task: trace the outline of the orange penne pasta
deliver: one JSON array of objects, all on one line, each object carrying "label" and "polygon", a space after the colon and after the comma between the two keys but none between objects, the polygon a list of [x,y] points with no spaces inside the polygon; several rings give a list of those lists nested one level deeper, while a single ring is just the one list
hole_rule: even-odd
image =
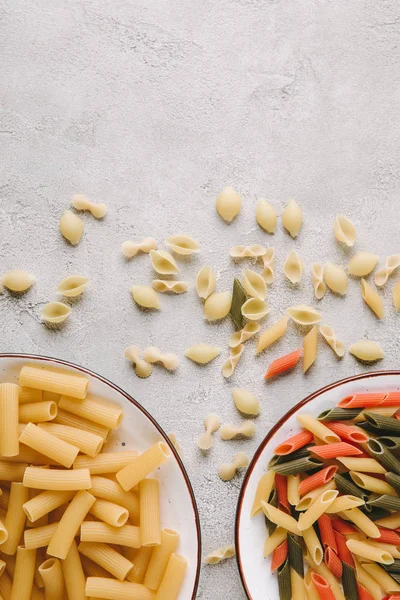
[{"label": "orange penne pasta", "polygon": [[396,531],[388,529],[382,527],[378,527],[380,534],[381,534],[379,538],[376,538],[376,541],[382,543],[392,544],[398,546],[400,546],[400,536]]},{"label": "orange penne pasta", "polygon": [[347,396],[340,401],[336,406],[343,408],[358,408],[373,407],[378,406],[382,403],[385,398],[387,394],[384,391],[379,393],[363,393],[351,395]]},{"label": "orange penne pasta", "polygon": [[277,473],[275,476],[275,486],[278,500],[279,508],[285,508],[290,514],[290,505],[288,500],[287,489],[287,477],[283,475]]},{"label": "orange penne pasta", "polygon": [[392,406],[400,406],[400,392],[392,391],[394,392],[388,392],[380,405],[381,406],[387,406],[385,407]]},{"label": "orange penne pasta", "polygon": [[274,571],[280,566],[284,563],[288,555],[288,541],[284,540],[273,552],[272,556],[271,567],[271,571]]},{"label": "orange penne pasta", "polygon": [[275,360],[271,363],[265,375],[265,379],[269,379],[290,369],[294,367],[297,363],[302,353],[302,349],[299,349]]},{"label": "orange penne pasta", "polygon": [[339,456],[355,456],[363,454],[363,451],[356,447],[352,445],[345,442],[338,442],[340,443],[335,443],[310,447],[309,451],[323,459],[330,459],[335,458]]},{"label": "orange penne pasta", "polygon": [[318,593],[320,600],[335,600],[335,597],[332,591],[331,587],[325,578],[321,575],[317,573],[312,573],[311,578]]},{"label": "orange penne pasta", "polygon": [[350,426],[343,423],[329,422],[324,425],[338,435],[342,440],[346,440],[355,443],[364,443],[368,442],[369,436],[362,430],[355,426]]},{"label": "orange penne pasta", "polygon": [[332,522],[329,516],[323,514],[318,519],[318,526],[319,528],[321,541],[324,548],[331,547],[337,554],[337,549]]},{"label": "orange penne pasta", "polygon": [[357,532],[356,528],[348,522],[341,519],[337,517],[337,518],[331,518],[333,529],[343,535],[348,535]]},{"label": "orange penne pasta", "polygon": [[274,453],[281,456],[289,454],[303,447],[309,443],[313,441],[313,434],[308,431],[303,431],[289,438],[284,442],[280,444],[275,448]]},{"label": "orange penne pasta", "polygon": [[324,560],[328,568],[331,572],[337,579],[341,579],[343,570],[341,561],[335,552],[331,547],[327,547],[324,556]]},{"label": "orange penne pasta", "polygon": [[[337,552],[339,559],[354,568],[355,564],[354,565],[354,560],[352,554],[348,548],[346,542],[346,538],[342,534],[335,530],[334,529],[334,534],[337,548]],[[353,532],[356,532],[355,528]]]},{"label": "orange penne pasta", "polygon": [[374,600],[373,596],[370,593],[366,588],[357,582],[357,588],[358,596],[358,600]]},{"label": "orange penne pasta", "polygon": [[338,469],[338,467],[334,466],[329,466],[314,474],[306,478],[300,483],[299,488],[299,495],[301,496],[308,493],[308,492],[325,484],[332,480]]}]

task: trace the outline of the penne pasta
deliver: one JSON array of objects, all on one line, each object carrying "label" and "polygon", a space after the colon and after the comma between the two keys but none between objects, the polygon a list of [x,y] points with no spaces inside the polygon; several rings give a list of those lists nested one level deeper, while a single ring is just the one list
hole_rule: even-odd
[{"label": "penne pasta", "polygon": [[262,509],[267,518],[271,521],[277,525],[290,532],[296,535],[301,535],[299,527],[297,522],[294,518],[282,511],[276,508],[267,502],[261,501]]},{"label": "penne pasta", "polygon": [[372,538],[376,538],[380,537],[379,529],[376,524],[372,521],[362,512],[357,508],[355,507],[348,510],[343,511],[344,516],[348,519],[352,521],[360,530],[368,536]]},{"label": "penne pasta", "polygon": [[339,492],[336,490],[331,490],[323,492],[321,495],[320,494],[308,509],[299,516],[298,525],[299,532],[312,526],[315,521],[326,511],[336,498]]},{"label": "penne pasta", "polygon": [[264,377],[265,379],[269,379],[287,371],[295,367],[303,351],[301,348],[297,350],[279,358],[274,360],[270,365]]},{"label": "penne pasta", "polygon": [[307,372],[308,370],[316,360],[318,348],[318,329],[315,325],[310,331],[304,338],[303,345],[303,373]]},{"label": "penne pasta", "polygon": [[289,318],[288,318],[287,314],[276,323],[261,334],[257,344],[256,350],[256,354],[258,354],[270,346],[276,341],[282,337],[286,331]]},{"label": "penne pasta", "polygon": [[267,502],[271,494],[272,490],[274,486],[275,477],[275,473],[272,471],[268,471],[263,475],[258,484],[251,511],[251,517],[256,516],[262,512],[262,501]]},{"label": "penne pasta", "polygon": [[335,443],[340,442],[340,438],[335,434],[329,430],[326,426],[310,415],[305,414],[301,414],[297,416],[298,422],[307,430],[327,444],[331,444]]},{"label": "penne pasta", "polygon": [[347,546],[352,553],[362,558],[365,558],[372,561],[387,565],[391,564],[394,560],[392,556],[387,551],[381,550],[365,542],[354,540],[349,539],[346,543]]}]

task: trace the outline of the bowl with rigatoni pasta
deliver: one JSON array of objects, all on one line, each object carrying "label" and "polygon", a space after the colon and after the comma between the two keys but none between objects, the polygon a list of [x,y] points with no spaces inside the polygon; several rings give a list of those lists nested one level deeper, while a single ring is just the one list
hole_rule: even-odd
[{"label": "bowl with rigatoni pasta", "polygon": [[346,600],[375,600],[400,598],[400,371],[384,371],[359,375],[327,385],[293,407],[270,431],[258,448],[245,476],[237,506],[235,539],[238,568],[248,600]]},{"label": "bowl with rigatoni pasta", "polygon": [[29,355],[0,354],[0,598],[15,600],[65,599],[72,600],[97,599],[184,600],[196,598],[201,558],[201,538],[198,513],[192,488],[178,452],[169,438],[151,415],[127,393],[106,379],[82,367],[56,359]]}]

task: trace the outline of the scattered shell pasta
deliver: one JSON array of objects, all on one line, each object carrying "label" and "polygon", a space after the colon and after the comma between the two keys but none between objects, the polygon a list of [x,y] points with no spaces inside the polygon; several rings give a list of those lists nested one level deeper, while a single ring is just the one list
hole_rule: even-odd
[{"label": "scattered shell pasta", "polygon": [[51,302],[46,304],[43,308],[41,312],[41,320],[46,323],[53,324],[59,324],[65,321],[68,317],[72,310],[69,306],[61,302]]},{"label": "scattered shell pasta", "polygon": [[84,228],[82,219],[77,215],[70,210],[66,210],[62,216],[59,225],[60,230],[64,238],[68,240],[72,245],[77,245],[80,241],[82,237]]},{"label": "scattered shell pasta", "polygon": [[262,319],[270,310],[266,302],[257,298],[250,298],[242,305],[241,310],[243,317],[251,321],[256,321]]},{"label": "scattered shell pasta", "polygon": [[196,289],[198,294],[201,299],[206,299],[214,292],[216,285],[216,276],[214,270],[209,266],[203,266],[196,276]]},{"label": "scattered shell pasta", "polygon": [[231,307],[232,299],[232,295],[228,292],[215,292],[208,297],[205,302],[204,307],[204,317],[209,321],[214,321],[219,320],[226,317],[229,313]]},{"label": "scattered shell pasta", "polygon": [[25,292],[33,285],[36,280],[35,276],[25,271],[19,270],[13,270],[7,272],[1,279],[1,284],[9,290],[13,292],[21,293]]},{"label": "scattered shell pasta", "polygon": [[343,269],[337,265],[336,265],[331,262],[327,262],[324,267],[324,279],[327,286],[334,292],[338,294],[343,295],[347,294],[348,288],[348,279],[347,275]]},{"label": "scattered shell pasta", "polygon": [[235,455],[232,463],[225,463],[221,465],[218,472],[219,476],[223,481],[227,481],[231,480],[235,476],[237,471],[241,468],[247,467],[249,463],[249,458],[245,452],[240,452]]},{"label": "scattered shell pasta", "polygon": [[364,301],[371,309],[375,313],[378,318],[383,318],[384,314],[383,304],[382,299],[374,288],[363,278],[361,281],[361,289],[362,297]]},{"label": "scattered shell pasta", "polygon": [[241,345],[234,347],[230,349],[230,355],[228,359],[223,363],[221,371],[224,377],[227,378],[231,377],[243,353],[244,349],[244,345],[242,343]]},{"label": "scattered shell pasta", "polygon": [[345,215],[340,214],[336,216],[334,224],[334,233],[337,240],[345,244],[349,247],[353,246],[356,240],[356,230],[354,225]]},{"label": "scattered shell pasta", "polygon": [[237,215],[240,211],[241,207],[241,198],[234,188],[230,187],[225,187],[218,196],[216,200],[216,209],[219,215],[227,222],[231,222]]},{"label": "scattered shell pasta", "polygon": [[226,441],[231,440],[235,438],[251,438],[255,435],[256,431],[256,427],[253,421],[249,420],[245,420],[240,426],[235,426],[231,424],[223,424],[220,429],[220,436],[222,440]]},{"label": "scattered shell pasta", "polygon": [[72,197],[71,205],[77,210],[85,211],[89,211],[95,218],[100,219],[104,218],[107,213],[107,206],[103,203],[96,203],[89,200],[85,195],[81,194],[77,194]]},{"label": "scattered shell pasta", "polygon": [[178,274],[179,270],[175,260],[169,252],[162,250],[150,250],[150,256],[153,268],[157,272],[163,275],[167,275]]},{"label": "scattered shell pasta", "polygon": [[215,414],[210,414],[205,418],[204,425],[206,430],[204,434],[200,437],[197,443],[198,446],[201,450],[206,451],[210,449],[213,445],[213,438],[212,434],[220,428],[221,422],[220,418]]},{"label": "scattered shell pasta", "polygon": [[132,362],[135,367],[135,372],[138,377],[142,378],[146,378],[150,376],[152,372],[152,365],[146,361],[142,357],[142,352],[140,348],[136,346],[132,345],[125,349],[124,353],[124,357]]},{"label": "scattered shell pasta", "polygon": [[244,289],[249,296],[256,298],[260,300],[265,300],[267,293],[267,288],[266,283],[263,277],[258,273],[250,269],[245,269],[243,272],[243,279],[242,284]]},{"label": "scattered shell pasta", "polygon": [[205,557],[204,556],[203,562],[207,564],[212,565],[220,563],[220,562],[232,557],[236,555],[235,547],[232,543],[232,545],[221,547],[212,552]]},{"label": "scattered shell pasta", "polygon": [[231,248],[230,252],[230,256],[235,259],[252,258],[256,258],[261,257],[265,255],[267,250],[264,246],[257,244],[247,246],[243,245],[238,245]]},{"label": "scattered shell pasta", "polygon": [[229,347],[233,348],[238,346],[242,344],[250,339],[259,332],[260,326],[257,322],[251,321],[246,324],[241,330],[233,333],[230,338],[228,343]]},{"label": "scattered shell pasta", "polygon": [[200,344],[189,347],[185,352],[185,356],[194,362],[201,364],[206,364],[210,362],[215,359],[219,355],[221,351],[218,347],[206,344]]},{"label": "scattered shell pasta", "polygon": [[121,251],[125,258],[130,259],[136,256],[140,252],[149,254],[151,250],[155,250],[157,247],[157,241],[153,238],[149,237],[137,242],[127,240],[121,244]]},{"label": "scattered shell pasta", "polygon": [[381,347],[377,342],[368,340],[361,340],[349,347],[349,352],[353,355],[358,359],[364,362],[371,362],[385,358],[384,357],[384,353]]},{"label": "scattered shell pasta", "polygon": [[262,256],[263,265],[263,269],[262,276],[267,284],[271,284],[274,279],[274,272],[273,268],[275,255],[275,250],[271,247],[266,249],[266,253]]},{"label": "scattered shell pasta", "polygon": [[134,300],[139,306],[144,308],[151,309],[160,309],[160,304],[158,296],[155,290],[148,286],[140,285],[133,285],[131,288],[131,293]]},{"label": "scattered shell pasta", "polygon": [[320,313],[310,306],[301,304],[293,307],[290,307],[287,311],[292,320],[301,325],[313,325],[320,322],[322,317],[321,317]]},{"label": "scattered shell pasta", "polygon": [[322,336],[338,357],[343,357],[345,352],[345,348],[344,344],[340,341],[338,339],[333,328],[330,326],[325,324],[321,325],[319,329]]},{"label": "scattered shell pasta", "polygon": [[271,205],[270,203],[263,199],[259,199],[256,209],[256,219],[258,224],[267,232],[271,234],[275,233],[276,227],[276,218],[277,218],[275,209]]},{"label": "scattered shell pasta", "polygon": [[184,255],[190,255],[199,251],[200,247],[199,243],[188,235],[175,235],[167,238],[165,242],[167,247],[171,250],[177,254]]},{"label": "scattered shell pasta", "polygon": [[162,353],[160,349],[154,346],[150,346],[144,350],[143,355],[144,360],[152,364],[157,363],[161,363],[167,370],[174,371],[177,367],[179,363],[179,359],[175,354],[171,353]]},{"label": "scattered shell pasta", "polygon": [[397,313],[400,309],[400,280],[395,286],[393,290],[393,301],[395,308],[395,309]]},{"label": "scattered shell pasta", "polygon": [[73,275],[67,277],[60,282],[56,289],[57,293],[62,295],[65,297],[76,297],[80,295],[84,292],[88,285],[89,281],[87,277],[77,275]]},{"label": "scattered shell pasta", "polygon": [[246,389],[242,388],[233,388],[232,391],[233,400],[236,407],[242,414],[255,416],[260,413],[260,402],[251,392]]},{"label": "scattered shell pasta", "polygon": [[360,252],[353,257],[350,261],[347,268],[348,274],[357,277],[364,277],[371,273],[377,265],[380,256],[365,252]]},{"label": "scattered shell pasta", "polygon": [[283,270],[286,277],[291,283],[295,284],[299,284],[302,278],[303,270],[303,262],[299,255],[293,249],[289,254],[284,264],[284,268]]},{"label": "scattered shell pasta", "polygon": [[283,211],[282,216],[282,221],[283,225],[293,238],[297,237],[300,230],[303,222],[303,218],[302,209],[294,199],[291,199],[286,206]]},{"label": "scattered shell pasta", "polygon": [[188,290],[188,284],[183,281],[163,280],[157,279],[152,281],[152,288],[156,291],[162,293],[167,293],[182,294]]},{"label": "scattered shell pasta", "polygon": [[386,282],[388,278],[400,265],[400,255],[398,254],[387,257],[385,267],[379,270],[375,273],[374,280],[375,284],[379,287],[383,286]]},{"label": "scattered shell pasta", "polygon": [[312,266],[312,282],[313,284],[315,297],[319,300],[323,298],[326,292],[326,286],[323,275],[323,269],[322,265],[318,263],[314,263]]}]

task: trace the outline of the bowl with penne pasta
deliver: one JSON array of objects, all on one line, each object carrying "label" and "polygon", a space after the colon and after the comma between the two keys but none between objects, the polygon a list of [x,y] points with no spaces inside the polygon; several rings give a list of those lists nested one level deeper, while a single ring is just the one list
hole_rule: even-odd
[{"label": "bowl with penne pasta", "polygon": [[94,372],[61,360],[31,355],[0,354],[0,597],[18,600],[65,598],[69,600],[94,599],[188,600],[196,598],[201,560],[201,537],[198,512],[192,488],[177,449],[152,416],[126,392]]},{"label": "bowl with penne pasta", "polygon": [[359,375],[333,383],[317,391],[296,405],[272,428],[258,448],[248,468],[237,504],[235,536],[237,562],[244,589],[249,600],[289,600],[296,598],[311,600],[375,600],[400,598],[400,371],[383,371]]}]

